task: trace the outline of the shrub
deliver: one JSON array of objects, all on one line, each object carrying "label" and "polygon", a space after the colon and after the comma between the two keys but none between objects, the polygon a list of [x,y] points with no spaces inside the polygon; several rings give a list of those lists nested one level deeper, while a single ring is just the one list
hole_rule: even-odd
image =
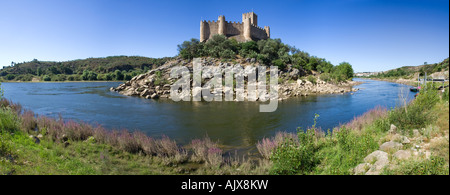
[{"label": "shrub", "polygon": [[210,154],[215,155],[214,153],[208,153],[209,149],[214,148],[218,148],[218,144],[212,141],[211,140],[209,137],[205,137],[204,139],[195,139],[191,141],[191,145],[190,145],[193,152],[193,156],[192,157],[193,161],[198,162],[207,162]]},{"label": "shrub", "polygon": [[299,129],[298,136],[298,142],[294,140],[287,139],[281,144],[277,147],[271,159],[274,163],[272,168],[271,173],[276,174],[286,175],[295,174],[308,174],[314,169],[315,165],[319,162],[315,155],[317,149],[314,142],[315,132],[314,130],[309,130],[305,133]]},{"label": "shrub", "polygon": [[429,86],[428,86],[423,89],[412,103],[405,108],[397,108],[389,112],[389,120],[391,123],[404,130],[407,129],[421,128],[432,122],[434,115],[429,111],[440,99],[438,94],[436,90]]},{"label": "shrub", "polygon": [[13,74],[7,74],[6,77],[7,80],[11,80],[15,79],[16,76]]},{"label": "shrub", "polygon": [[0,131],[3,132],[14,132],[20,130],[20,126],[18,122],[19,121],[16,114],[9,108],[0,108]]},{"label": "shrub", "polygon": [[329,73],[322,73],[319,78],[323,81],[326,82],[332,81],[331,80],[331,78]]},{"label": "shrub", "polygon": [[43,78],[44,81],[51,81],[51,77],[47,75],[44,75]]},{"label": "shrub", "polygon": [[215,166],[220,166],[223,161],[222,150],[218,148],[214,147],[208,149],[207,161],[206,161],[208,165]]},{"label": "shrub", "polygon": [[307,78],[308,81],[315,85],[317,82],[317,81],[316,77],[315,77],[311,75],[310,74]]},{"label": "shrub", "polygon": [[280,59],[275,59],[277,60],[273,60],[272,63],[273,65],[278,67],[279,69],[280,70],[284,70],[286,67],[286,65],[284,61]]},{"label": "shrub", "polygon": [[258,150],[262,157],[266,159],[270,159],[273,154],[273,153],[277,147],[277,146],[281,145],[284,141],[289,140],[296,142],[297,141],[295,138],[295,134],[283,132],[278,132],[275,137],[271,138],[265,138],[258,142],[257,147]]}]

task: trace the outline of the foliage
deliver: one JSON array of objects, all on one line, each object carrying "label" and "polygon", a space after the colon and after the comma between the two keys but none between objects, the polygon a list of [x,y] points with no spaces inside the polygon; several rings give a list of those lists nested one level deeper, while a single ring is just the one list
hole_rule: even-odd
[{"label": "foliage", "polygon": [[369,76],[372,78],[411,78],[414,74],[419,73],[419,76],[424,76],[426,72],[429,76],[430,75],[436,72],[447,71],[449,70],[449,58],[445,58],[442,62],[432,64],[428,64],[424,63],[424,65],[418,66],[406,66],[399,68],[379,73],[380,74]]},{"label": "foliage", "polygon": [[308,81],[315,85],[317,82],[316,76],[315,78],[313,75],[309,75],[307,78]]},{"label": "foliage", "polygon": [[430,159],[421,160],[419,161],[409,160],[404,162],[395,168],[396,169],[390,170],[388,169],[383,172],[383,174],[396,175],[449,175],[449,166],[448,162],[444,158],[435,156],[431,156]]},{"label": "foliage", "polygon": [[286,69],[290,64],[294,68],[309,71],[307,72],[316,71],[323,73],[330,74],[327,81],[336,80],[339,82],[347,80],[353,77],[353,70],[350,64],[345,62],[336,67],[328,61],[323,58],[312,56],[305,52],[299,50],[294,47],[285,44],[279,39],[270,39],[264,40],[243,42],[239,43],[234,39],[228,39],[222,35],[215,35],[206,42],[199,42],[198,39],[192,39],[184,42],[178,46],[179,56],[185,59],[192,59],[198,57],[210,57],[226,59],[234,59],[238,55],[243,58],[255,58],[260,64],[277,66],[282,71]]},{"label": "foliage", "polygon": [[315,155],[317,148],[315,141],[315,133],[313,130],[309,130],[305,133],[300,128],[298,131],[298,141],[291,139],[287,139],[278,146],[270,159],[274,162],[273,168],[271,171],[272,174],[279,174],[283,175],[290,174],[309,174],[314,168],[319,161]]},{"label": "foliage", "polygon": [[[36,59],[30,62],[16,63],[12,66],[3,68],[0,72],[0,77],[7,80],[26,81],[31,81],[33,77],[47,78],[46,81],[63,81],[68,80],[72,81],[79,80],[99,80],[97,75],[105,75],[115,73],[116,70],[120,71],[124,71],[128,73],[132,76],[137,73],[154,68],[159,67],[172,58],[150,58],[135,56],[111,56],[113,57],[99,58],[92,58],[62,62],[40,61]],[[114,78],[110,76],[99,76],[104,80],[122,80],[130,77],[122,76],[116,77]]]},{"label": "foliage", "polygon": [[422,89],[416,98],[411,104],[407,106],[407,109],[402,108],[398,108],[393,110],[389,112],[389,116],[388,118],[390,123],[395,125],[401,129],[407,129],[420,128],[424,127],[428,124],[433,120],[433,113],[430,112],[430,109],[438,102],[440,98],[439,99],[438,91],[429,84],[428,86]]}]

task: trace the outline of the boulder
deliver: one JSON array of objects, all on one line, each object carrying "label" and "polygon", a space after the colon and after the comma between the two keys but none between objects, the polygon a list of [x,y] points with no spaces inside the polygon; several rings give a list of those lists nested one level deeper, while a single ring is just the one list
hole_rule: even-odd
[{"label": "boulder", "polygon": [[293,79],[298,79],[299,75],[300,75],[300,71],[298,70],[299,69],[293,68],[291,72],[290,71],[289,76]]},{"label": "boulder", "polygon": [[365,162],[370,164],[373,163],[373,164],[370,168],[365,174],[368,175],[379,175],[385,166],[386,167],[389,163],[388,155],[386,152],[380,151],[379,150],[370,154],[365,158],[364,159]]},{"label": "boulder", "polygon": [[373,163],[377,161],[384,161],[388,160],[388,153],[378,150],[376,151],[375,151],[370,154],[365,158],[364,157],[364,162],[369,163]]},{"label": "boulder", "polygon": [[416,129],[414,129],[413,132],[413,136],[416,137],[420,137],[421,135],[421,133]]},{"label": "boulder", "polygon": [[391,141],[383,143],[380,147],[380,150],[387,152],[393,152],[398,150],[402,148],[403,146],[402,144],[397,142]]},{"label": "boulder", "polygon": [[158,94],[154,93],[155,94],[151,95],[151,99],[158,99],[159,98]]},{"label": "boulder", "polygon": [[356,167],[355,167],[353,171],[355,175],[362,175],[366,173],[371,167],[371,164],[367,163],[362,163],[360,164]]},{"label": "boulder", "polygon": [[393,134],[397,133],[397,127],[393,124],[391,124],[390,129],[388,132],[388,133]]}]

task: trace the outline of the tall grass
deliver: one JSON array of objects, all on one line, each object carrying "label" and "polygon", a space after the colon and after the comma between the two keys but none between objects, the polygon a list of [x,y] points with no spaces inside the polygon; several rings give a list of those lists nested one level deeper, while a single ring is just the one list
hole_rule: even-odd
[{"label": "tall grass", "polygon": [[377,120],[387,115],[388,111],[385,107],[378,106],[368,111],[362,115],[357,117],[354,117],[354,119],[348,123],[344,125],[346,128],[360,131],[368,125],[371,124]]}]

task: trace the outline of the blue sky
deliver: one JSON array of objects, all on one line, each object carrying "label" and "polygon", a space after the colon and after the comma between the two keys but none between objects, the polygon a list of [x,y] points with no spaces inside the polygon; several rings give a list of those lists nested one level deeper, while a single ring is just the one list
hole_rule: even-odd
[{"label": "blue sky", "polygon": [[290,0],[268,1],[230,0],[224,1],[212,0],[198,1],[102,0],[0,0],[0,66],[10,65],[12,61],[17,62],[30,61],[34,59],[46,61],[63,61],[93,57],[103,57],[117,55],[133,55],[153,57],[175,56],[177,52],[177,45],[191,38],[199,38],[199,24],[201,19],[216,20],[219,15],[225,15],[227,21],[241,21],[243,13],[253,11],[257,14],[259,26],[271,26],[271,38],[281,38],[283,42],[296,47],[313,55],[325,58],[336,65],[343,61],[350,62],[356,71],[378,71],[391,69],[406,65],[419,65],[425,62],[432,63],[439,62],[449,56],[449,1],[445,0],[332,0]]}]

